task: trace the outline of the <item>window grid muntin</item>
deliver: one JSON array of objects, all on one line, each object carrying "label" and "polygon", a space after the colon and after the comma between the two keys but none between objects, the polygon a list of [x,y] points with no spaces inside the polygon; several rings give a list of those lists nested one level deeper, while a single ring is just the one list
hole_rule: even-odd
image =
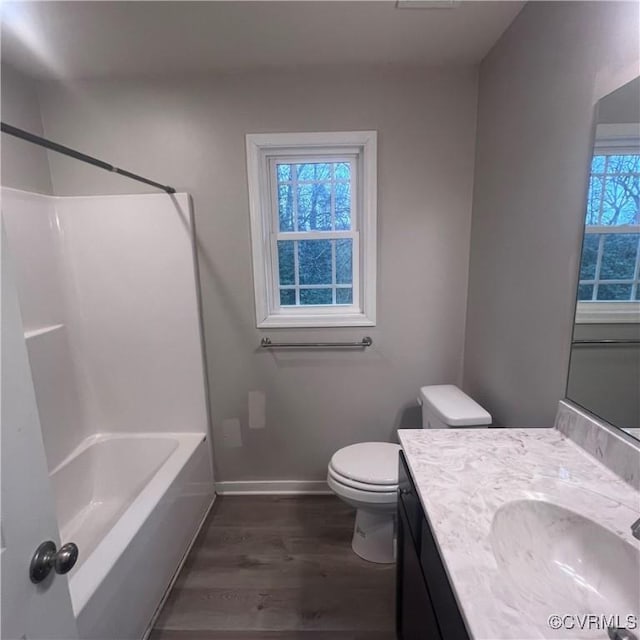
[{"label": "window grid muntin", "polygon": [[[336,260],[336,245],[337,241],[331,241],[331,268],[332,286],[331,290],[332,294],[332,304],[335,305],[336,303],[336,290],[337,276],[336,269],[337,271]],[[335,218],[333,206],[332,207],[332,226],[335,227]],[[332,198],[333,196],[333,188],[332,190]]]},{"label": "window grid muntin", "polygon": [[[278,205],[278,186],[287,185],[292,186],[294,216],[293,221],[293,233],[299,232],[297,211],[298,207],[298,185],[331,184],[331,217],[332,231],[336,230],[335,226],[336,214],[336,185],[341,184],[350,185],[350,228],[343,231],[356,231],[358,223],[355,204],[356,203],[355,192],[357,185],[357,179],[358,155],[349,153],[342,155],[326,155],[270,156],[269,178],[271,183],[272,202]],[[298,164],[329,164],[333,165],[330,178],[326,179],[298,179],[296,170],[291,170],[291,180],[278,181],[277,165],[294,165]],[[348,164],[350,168],[351,179],[336,178],[335,164]],[[287,233],[280,230],[278,209],[278,214],[273,221],[273,233]],[[315,232],[322,232],[325,230],[308,230]]]},{"label": "window grid muntin", "polygon": [[[360,211],[357,206],[359,157],[351,154],[339,155],[326,156],[321,155],[273,156],[269,157],[269,189],[271,197],[271,256],[273,297],[272,306],[275,313],[279,313],[283,308],[288,313],[308,313],[308,309],[315,309],[323,313],[342,313],[360,310],[360,294],[359,271],[360,264],[358,227]],[[318,230],[298,231],[297,198],[297,184],[327,183],[331,183],[331,217],[333,230],[329,231]],[[300,284],[298,243],[303,240],[332,240],[332,284],[310,285]],[[314,163],[333,163],[330,180],[297,180],[297,174],[292,167],[291,178],[296,174],[296,180],[278,181],[277,165],[313,164]],[[336,241],[340,239],[352,239],[352,284],[338,285],[335,256]],[[350,230],[335,230],[335,187],[337,183],[350,184]],[[294,241],[294,277],[295,285],[281,285],[279,273],[278,241]],[[292,183],[294,231],[280,231],[279,206],[279,186]],[[300,303],[300,289],[332,289],[332,305],[312,305]],[[351,180],[335,179],[335,165],[339,163],[345,163],[350,165]],[[345,289],[352,288],[352,304],[340,304],[336,302],[336,292],[338,288]],[[295,287],[295,305],[281,305],[280,296],[281,290],[290,290]]]},{"label": "window grid muntin", "polygon": [[598,213],[596,224],[602,225],[602,218],[604,209],[607,179],[615,177],[638,177],[640,180],[640,172],[617,171],[611,172],[608,170],[611,156],[640,156],[637,149],[632,151],[619,149],[611,150],[606,150],[602,149],[594,153],[594,157],[604,157],[604,166],[603,171],[590,171],[590,178],[597,178],[601,180],[601,191],[599,200]]},{"label": "window grid muntin", "polygon": [[[298,242],[296,239],[293,243],[294,263],[294,271],[295,293],[295,302],[296,306],[300,305],[300,293],[299,270],[299,265]],[[276,264],[276,270],[278,282],[278,286],[280,283],[279,268],[279,264]],[[280,307],[280,298],[278,295],[278,304]],[[295,220],[297,216],[294,216],[294,220]],[[295,204],[295,197],[294,202]]]},{"label": "window grid muntin", "polygon": [[[332,248],[333,257],[335,257],[336,243],[338,239],[349,239],[353,242],[351,247],[352,277],[352,283],[337,283],[337,270],[335,260],[332,265],[332,282],[319,284],[301,284],[299,280],[298,259],[298,239],[287,239],[294,243],[294,266],[296,270],[294,274],[294,284],[279,284],[279,263],[276,267],[277,297],[279,303],[281,290],[295,290],[296,305],[285,305],[279,304],[280,307],[286,307],[288,311],[297,307],[306,308],[330,308],[334,306],[342,309],[356,306],[357,281],[356,260],[358,246],[356,242],[359,234],[351,232],[330,232],[341,234],[334,238],[329,238],[333,241]],[[332,305],[303,305],[299,303],[301,289],[332,289]],[[352,304],[336,302],[337,289],[352,289]],[[327,238],[319,238],[317,235],[324,232],[305,232],[304,236],[308,234],[314,236],[310,238],[300,238],[300,240],[322,240]],[[278,252],[276,248],[275,256],[277,261]]]},{"label": "window grid muntin", "polygon": [[615,227],[587,225],[585,229],[585,235],[592,234],[600,234],[596,259],[594,279],[579,279],[579,285],[593,285],[592,295],[591,299],[580,299],[579,302],[605,302],[602,300],[598,300],[598,290],[600,285],[610,285],[619,284],[632,286],[630,296],[628,299],[616,301],[610,300],[606,302],[622,302],[635,301],[637,292],[640,287],[640,238],[638,238],[638,245],[636,248],[636,256],[634,270],[634,274],[632,278],[612,279],[601,279],[600,276],[606,236],[615,235],[621,235],[640,234],[640,225],[630,225]]}]

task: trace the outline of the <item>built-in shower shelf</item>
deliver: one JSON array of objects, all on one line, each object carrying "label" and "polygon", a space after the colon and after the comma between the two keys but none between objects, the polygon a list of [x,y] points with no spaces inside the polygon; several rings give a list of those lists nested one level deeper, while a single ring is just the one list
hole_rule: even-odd
[{"label": "built-in shower shelf", "polygon": [[63,328],[65,326],[62,324],[56,324],[42,327],[24,332],[24,337],[26,340],[47,334]]}]

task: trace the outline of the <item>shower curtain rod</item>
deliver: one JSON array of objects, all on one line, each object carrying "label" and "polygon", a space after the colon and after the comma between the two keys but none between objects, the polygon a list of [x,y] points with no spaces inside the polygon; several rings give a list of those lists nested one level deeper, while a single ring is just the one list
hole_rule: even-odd
[{"label": "shower curtain rod", "polygon": [[5,123],[1,122],[1,130],[2,132],[68,156],[103,169],[161,189],[170,194],[177,193],[173,187],[167,186],[133,173],[111,165],[105,162],[70,148],[51,141],[26,131]]}]

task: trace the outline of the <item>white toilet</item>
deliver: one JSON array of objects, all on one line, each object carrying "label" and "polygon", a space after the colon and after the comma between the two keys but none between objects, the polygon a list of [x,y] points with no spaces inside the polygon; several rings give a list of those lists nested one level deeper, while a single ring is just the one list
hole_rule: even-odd
[{"label": "white toilet", "polygon": [[[379,563],[390,563],[395,561],[395,518],[397,505],[399,445],[385,442],[364,442],[342,448],[333,455],[329,464],[327,480],[329,487],[344,501],[357,509],[352,546],[355,553],[366,560]],[[422,405],[422,428],[481,427],[492,423],[491,415],[472,399],[454,385],[434,385],[421,388],[418,402]]]}]

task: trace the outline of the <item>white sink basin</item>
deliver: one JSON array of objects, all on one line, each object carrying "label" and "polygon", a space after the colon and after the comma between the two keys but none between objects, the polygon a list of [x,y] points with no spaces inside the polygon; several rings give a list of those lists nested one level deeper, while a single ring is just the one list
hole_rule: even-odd
[{"label": "white sink basin", "polygon": [[[528,600],[551,603],[556,613],[582,613],[626,615],[640,613],[640,549],[593,520],[546,500],[524,499],[510,502],[499,508],[494,515],[490,535],[492,549],[500,572],[516,591]],[[620,522],[620,529],[626,529],[633,523]]]}]

